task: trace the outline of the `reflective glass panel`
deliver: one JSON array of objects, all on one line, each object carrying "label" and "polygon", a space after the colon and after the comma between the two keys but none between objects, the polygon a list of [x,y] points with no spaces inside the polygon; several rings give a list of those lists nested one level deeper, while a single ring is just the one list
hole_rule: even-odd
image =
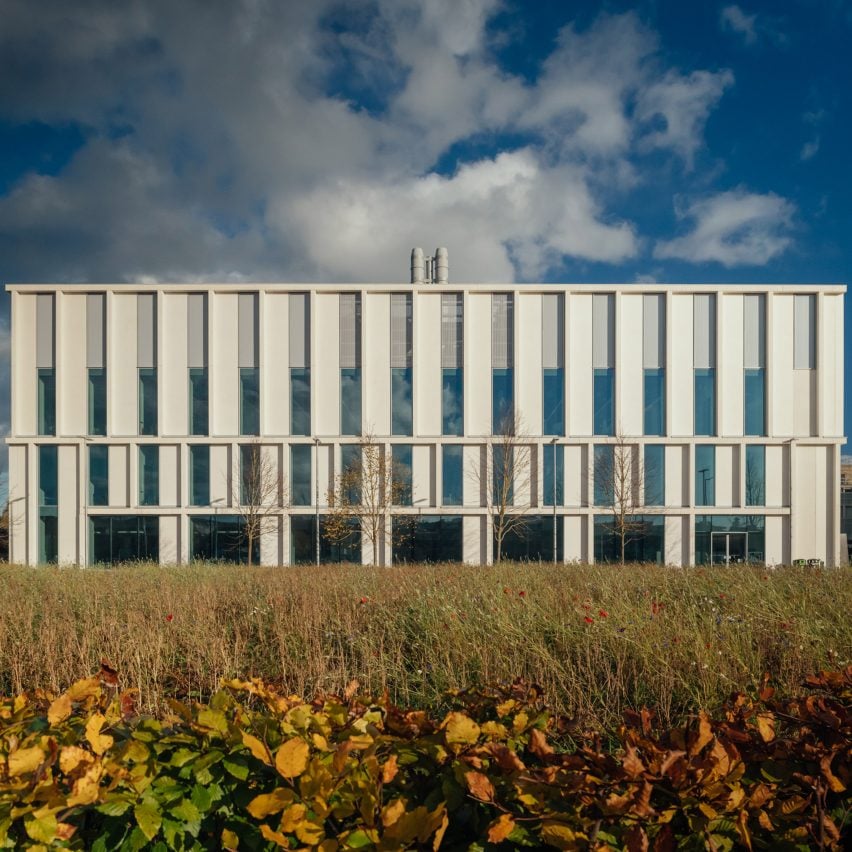
[{"label": "reflective glass panel", "polygon": [[109,467],[108,463],[109,459],[108,453],[109,447],[105,445],[89,445],[89,489],[88,500],[90,506],[108,506]]},{"label": "reflective glass panel", "polygon": [[594,370],[594,435],[614,435],[614,406],[613,402],[614,388],[614,372],[612,368]]},{"label": "reflective glass panel", "polygon": [[412,446],[395,444],[392,448],[392,463],[393,491],[393,504],[403,506],[412,504]]},{"label": "reflective glass panel", "polygon": [[514,476],[514,456],[513,447],[494,445],[493,450],[493,489],[492,498],[494,506],[513,506]]},{"label": "reflective glass panel", "polygon": [[361,368],[355,368],[341,369],[341,435],[360,435],[362,427],[361,409],[362,403],[361,378]]},{"label": "reflective glass panel", "polygon": [[[525,517],[521,525],[508,531],[503,539],[501,551],[501,560],[522,561],[554,561],[554,542],[553,538],[554,520],[553,515],[530,515]],[[556,517],[556,562],[563,560],[563,525],[562,518]],[[493,543],[493,552],[496,558],[497,544],[495,535]]]},{"label": "reflective glass panel", "polygon": [[547,444],[543,445],[543,505],[550,506],[556,505],[560,507],[564,502],[564,447],[560,445]]},{"label": "reflective glass panel", "polygon": [[392,368],[391,373],[392,435],[412,435],[412,368]]},{"label": "reflective glass panel", "polygon": [[661,436],[665,434],[665,371],[661,369],[645,369],[644,374],[644,435]]},{"label": "reflective glass panel", "polygon": [[461,506],[463,499],[463,480],[462,476],[463,464],[463,447],[459,445],[443,445],[442,450],[442,506]]},{"label": "reflective glass panel", "polygon": [[463,435],[463,369],[443,369],[442,374],[442,435],[459,436]]},{"label": "reflective glass panel", "polygon": [[307,506],[312,504],[312,448],[309,444],[291,445],[291,462],[290,483],[292,504],[296,506]]},{"label": "reflective glass panel", "polygon": [[695,564],[731,564],[745,561],[760,562],[765,561],[765,518],[759,515],[697,515],[695,519]]},{"label": "reflective glass panel", "polygon": [[210,445],[190,445],[189,449],[190,473],[190,504],[196,506],[210,504],[210,471],[209,467],[210,455]]},{"label": "reflective glass panel", "polygon": [[362,472],[361,461],[361,445],[354,445],[341,445],[341,486],[343,490],[343,498],[349,505],[356,505],[360,503],[360,496]]},{"label": "reflective glass panel", "polygon": [[462,558],[462,520],[461,516],[443,515],[426,515],[413,518],[407,517],[399,521],[395,518],[392,523],[392,550],[394,563],[459,562]]},{"label": "reflective glass panel", "polygon": [[696,445],[695,450],[695,505],[715,506],[715,447],[711,445]]},{"label": "reflective glass panel", "polygon": [[[361,533],[357,517],[349,520],[352,533],[341,542],[332,542],[325,533],[326,517],[320,516],[320,562],[324,564],[345,563],[361,564]],[[291,515],[290,520],[290,564],[315,564],[316,559],[315,515]]]},{"label": "reflective glass panel", "polygon": [[190,435],[208,435],[208,377],[206,368],[189,368],[189,375],[190,392],[189,407]]},{"label": "reflective glass panel", "polygon": [[138,430],[140,435],[156,435],[158,427],[157,378],[157,370],[153,368],[139,368],[139,397],[138,402],[139,424]]},{"label": "reflective glass panel", "polygon": [[644,453],[644,503],[648,506],[665,506],[665,445],[650,444],[645,446]]},{"label": "reflective glass panel", "polygon": [[[244,519],[238,515],[190,516],[191,561],[244,563],[248,563],[248,551]],[[260,564],[260,543],[256,538],[253,544],[253,553],[252,564]]]},{"label": "reflective glass panel", "polygon": [[311,395],[310,368],[292,368],[290,372],[291,392],[291,435],[311,435]]},{"label": "reflective glass panel", "polygon": [[708,436],[715,434],[716,405],[715,400],[715,368],[694,369],[694,434]]},{"label": "reflective glass panel", "polygon": [[139,506],[153,506],[159,504],[159,447],[155,445],[139,445]]},{"label": "reflective glass panel", "polygon": [[88,423],[90,435],[106,435],[107,417],[107,393],[106,370],[102,368],[93,368],[88,370]]},{"label": "reflective glass panel", "polygon": [[39,560],[42,564],[58,562],[58,525],[57,508],[52,508],[40,508],[39,513]]},{"label": "reflective glass panel", "polygon": [[628,525],[620,526],[611,514],[594,517],[594,542],[595,562],[621,562],[621,532],[625,530],[624,557],[626,562],[655,563],[663,563],[665,558],[664,542],[665,520],[664,516],[650,515],[630,516]]},{"label": "reflective glass panel", "polygon": [[111,516],[98,515],[89,518],[89,564],[112,564],[133,561],[159,561],[159,517],[146,515],[142,516],[129,515]]},{"label": "reflective glass panel", "polygon": [[594,445],[594,504],[600,506],[612,505],[614,498],[614,482],[615,478],[614,461],[614,448],[609,445]]},{"label": "reflective glass panel", "polygon": [[240,368],[240,435],[258,435],[260,431],[259,390],[259,368]]},{"label": "reflective glass panel", "polygon": [[58,503],[58,477],[57,460],[58,448],[54,445],[39,446],[39,503],[40,507],[51,506],[56,507]]},{"label": "reflective glass panel", "polygon": [[746,505],[753,506],[762,506],[766,505],[765,492],[765,445],[746,445],[746,454],[745,486],[746,496]]},{"label": "reflective glass panel", "polygon": [[744,373],[744,435],[766,435],[765,414],[765,369],[746,369]]},{"label": "reflective glass panel", "polygon": [[543,435],[564,435],[565,414],[564,409],[564,371],[560,368],[543,370]]},{"label": "reflective glass panel", "polygon": [[492,369],[492,434],[514,433],[513,370],[510,368]]},{"label": "reflective glass panel", "polygon": [[55,372],[53,368],[38,369],[38,435],[55,435],[56,429],[56,403]]}]

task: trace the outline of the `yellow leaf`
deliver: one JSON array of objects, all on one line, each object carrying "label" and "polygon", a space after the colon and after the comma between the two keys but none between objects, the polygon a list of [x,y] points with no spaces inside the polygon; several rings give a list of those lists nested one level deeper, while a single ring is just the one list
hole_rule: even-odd
[{"label": "yellow leaf", "polygon": [[71,745],[61,748],[59,759],[59,766],[63,774],[68,775],[75,771],[81,763],[90,763],[93,759],[91,754],[84,749],[78,746]]},{"label": "yellow leaf", "polygon": [[769,742],[775,738],[775,721],[771,714],[758,714],[757,719],[757,725],[759,733],[764,742]]},{"label": "yellow leaf", "polygon": [[250,814],[257,819],[264,819],[267,815],[278,813],[292,803],[294,798],[294,794],[291,790],[284,788],[278,788],[271,793],[259,795],[252,800],[247,807]]},{"label": "yellow leaf", "polygon": [[578,848],[578,840],[585,839],[585,835],[579,834],[575,832],[565,824],[551,821],[546,821],[542,823],[541,834],[541,839],[547,841],[548,844],[558,849],[565,850],[573,850]]},{"label": "yellow leaf", "polygon": [[446,740],[448,744],[471,744],[476,743],[480,733],[479,725],[473,720],[463,713],[457,712],[450,712],[444,720],[444,726],[446,734]]},{"label": "yellow leaf", "polygon": [[496,843],[501,842],[507,838],[515,828],[515,824],[511,815],[504,813],[489,825],[488,830],[487,838],[489,842]]},{"label": "yellow leaf", "polygon": [[234,852],[238,849],[239,843],[239,839],[236,833],[226,828],[222,830],[221,839],[221,844],[223,849],[228,850],[228,852]]},{"label": "yellow leaf", "polygon": [[317,750],[325,752],[330,750],[327,739],[322,735],[318,733],[312,733],[312,741],[314,746]]},{"label": "yellow leaf", "polygon": [[516,706],[516,701],[513,699],[508,699],[507,701],[497,704],[496,710],[498,717],[503,718]]},{"label": "yellow leaf", "polygon": [[303,823],[308,809],[302,803],[297,803],[289,806],[282,815],[280,830],[283,832],[291,832],[298,828]]},{"label": "yellow leaf", "polygon": [[241,734],[243,743],[250,751],[253,756],[267,765],[271,765],[271,761],[269,755],[269,751],[260,739],[242,730]]},{"label": "yellow leaf", "polygon": [[390,783],[396,776],[399,770],[397,759],[397,755],[393,754],[382,766],[382,782],[386,784]]},{"label": "yellow leaf", "polygon": [[89,767],[83,775],[74,782],[71,795],[67,801],[67,806],[70,807],[80,805],[90,804],[97,801],[99,797],[99,783],[102,773],[102,767],[99,763]]},{"label": "yellow leaf", "polygon": [[292,779],[302,774],[307,766],[310,750],[308,744],[299,737],[294,737],[282,744],[276,753],[275,764],[277,771],[285,778]]},{"label": "yellow leaf", "polygon": [[494,788],[491,782],[487,776],[478,772],[472,771],[465,774],[465,781],[472,795],[481,801],[493,801],[494,797]]},{"label": "yellow leaf", "polygon": [[306,822],[296,827],[295,832],[297,838],[304,843],[316,844],[326,835],[323,827],[313,822]]},{"label": "yellow leaf", "polygon": [[56,836],[57,828],[57,821],[55,815],[49,814],[40,818],[32,818],[25,820],[25,830],[31,839],[40,842],[47,843],[51,843]]},{"label": "yellow leaf", "polygon": [[20,775],[32,772],[45,761],[45,753],[40,747],[34,746],[27,748],[20,748],[8,755],[8,773],[10,777],[16,777]]},{"label": "yellow leaf", "polygon": [[[449,818],[447,812],[442,810],[441,821],[435,833],[433,840],[433,852],[439,849],[449,824]],[[443,804],[439,807],[444,808]]]},{"label": "yellow leaf", "polygon": [[513,725],[513,729],[514,733],[519,733],[526,729],[529,722],[529,716],[525,711],[521,711],[514,716]]},{"label": "yellow leaf", "polygon": [[708,820],[712,820],[717,818],[718,814],[716,810],[708,804],[704,802],[699,802],[698,807],[701,812]]},{"label": "yellow leaf", "polygon": [[70,686],[65,694],[71,702],[82,701],[90,697],[96,697],[100,696],[101,692],[99,677],[95,676],[90,678],[79,680]]},{"label": "yellow leaf", "polygon": [[104,714],[96,713],[89,720],[86,726],[86,738],[95,753],[101,755],[112,746],[114,741],[112,736],[100,733],[101,729],[106,721]]},{"label": "yellow leaf", "polygon": [[54,700],[49,707],[47,716],[49,725],[55,725],[65,720],[70,716],[72,708],[72,703],[68,694],[64,693]]},{"label": "yellow leaf", "polygon": [[387,827],[395,824],[405,812],[405,800],[401,798],[396,798],[382,809],[381,817],[383,825]]},{"label": "yellow leaf", "polygon": [[290,848],[289,840],[282,833],[273,831],[268,825],[262,824],[260,828],[262,836],[267,840],[273,842],[278,846],[282,848]]}]

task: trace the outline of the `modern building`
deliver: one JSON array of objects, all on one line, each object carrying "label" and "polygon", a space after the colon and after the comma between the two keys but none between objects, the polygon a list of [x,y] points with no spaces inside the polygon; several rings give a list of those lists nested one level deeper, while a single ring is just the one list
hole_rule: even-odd
[{"label": "modern building", "polygon": [[[333,546],[321,532],[335,478],[358,457],[363,434],[382,446],[406,486],[392,510],[375,561],[449,560],[488,563],[494,554],[492,471],[500,468],[497,435],[512,418],[517,452],[529,459],[528,476],[515,479],[510,499],[527,524],[506,537],[502,552],[510,558],[581,560],[616,558],[611,492],[598,476],[626,446],[632,466],[629,558],[683,565],[754,560],[774,564],[803,559],[840,564],[840,465],[843,436],[843,286],[450,284],[444,248],[431,259],[412,251],[411,282],[390,285],[286,284],[12,285],[12,422],[9,446],[12,561],[88,564],[142,558],[170,562],[246,558],[239,510],[241,473],[254,446],[280,478],[272,524],[261,537],[257,554],[264,564],[289,564],[339,558],[374,561],[368,541]],[[410,535],[395,537],[404,520]]]}]

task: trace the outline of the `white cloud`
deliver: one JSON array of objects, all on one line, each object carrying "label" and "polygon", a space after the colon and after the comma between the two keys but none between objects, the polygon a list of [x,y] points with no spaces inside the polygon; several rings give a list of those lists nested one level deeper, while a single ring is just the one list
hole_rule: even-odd
[{"label": "white cloud", "polygon": [[757,38],[756,22],[757,16],[746,14],[738,5],[730,5],[725,7],[721,10],[720,17],[721,24],[723,29],[728,29],[742,36],[747,44],[752,44],[756,42]]},{"label": "white cloud", "polygon": [[807,161],[814,157],[819,150],[820,146],[820,137],[818,136],[804,144],[800,152],[800,159],[803,161]]},{"label": "white cloud", "polygon": [[758,194],[738,189],[717,194],[694,202],[679,212],[679,218],[692,220],[694,225],[687,234],[669,241],[658,242],[654,249],[654,257],[661,259],[679,259],[695,263],[706,262],[717,262],[727,267],[763,265],[787,249],[792,241],[788,235],[795,209],[792,203],[774,193]]}]

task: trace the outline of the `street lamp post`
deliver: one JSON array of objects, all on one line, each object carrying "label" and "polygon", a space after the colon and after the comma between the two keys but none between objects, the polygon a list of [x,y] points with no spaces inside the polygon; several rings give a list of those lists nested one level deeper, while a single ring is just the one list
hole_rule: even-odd
[{"label": "street lamp post", "polygon": [[699,469],[698,473],[702,474],[702,505],[707,505],[707,484],[708,478],[711,482],[714,477],[706,477],[709,470],[709,468],[705,468]]},{"label": "street lamp post", "polygon": [[318,567],[320,564],[320,523],[319,500],[319,453],[320,441],[318,437],[314,437],[315,449],[315,461],[314,465],[315,471],[315,562]]},{"label": "street lamp post", "polygon": [[556,456],[557,436],[551,440],[552,454],[552,471],[553,523],[553,529],[552,533],[553,539],[552,543],[553,549],[553,559],[554,565],[557,561],[557,522],[556,499],[557,488],[556,484],[557,470]]}]

